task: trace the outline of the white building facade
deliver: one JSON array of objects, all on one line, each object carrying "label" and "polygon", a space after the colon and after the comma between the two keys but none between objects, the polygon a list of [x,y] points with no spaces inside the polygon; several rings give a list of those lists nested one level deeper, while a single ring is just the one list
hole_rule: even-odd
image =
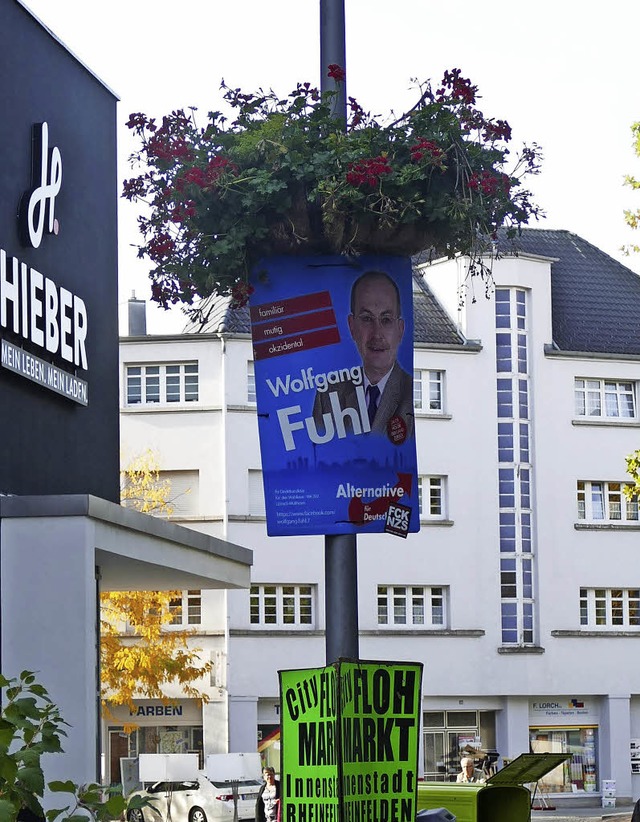
[{"label": "white building facade", "polygon": [[[467,746],[494,749],[506,760],[528,751],[570,752],[572,760],[545,777],[551,794],[598,802],[603,780],[616,780],[619,803],[640,797],[640,763],[631,758],[635,741],[640,749],[640,596],[638,503],[624,498],[625,457],[640,446],[640,279],[580,238],[566,232],[525,231],[518,254],[495,260],[490,288],[468,276],[464,259],[441,261],[417,268],[414,291],[416,433],[421,496],[421,530],[404,540],[387,535],[358,536],[358,586],[360,653],[362,659],[409,660],[424,662],[422,777],[445,780],[459,770],[460,751]],[[195,749],[206,753],[261,750],[266,760],[278,766],[279,713],[278,670],[325,664],[324,538],[270,538],[266,535],[248,313],[217,299],[202,330],[165,337],[139,334],[121,339],[121,434],[123,461],[151,448],[175,493],[174,521],[253,550],[251,590],[184,592],[176,607],[176,620],[195,629],[194,641],[216,665],[207,687],[211,702],[201,707],[179,702],[182,716],[168,716],[141,702],[138,733],[126,738],[117,722],[106,723],[104,739],[114,736],[130,755],[144,750]]]}]

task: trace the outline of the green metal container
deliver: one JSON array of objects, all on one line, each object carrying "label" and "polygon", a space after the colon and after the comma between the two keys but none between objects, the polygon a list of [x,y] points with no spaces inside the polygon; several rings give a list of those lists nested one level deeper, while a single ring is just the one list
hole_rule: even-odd
[{"label": "green metal container", "polygon": [[422,782],[418,784],[417,810],[445,808],[456,817],[456,822],[530,822],[531,792],[525,785],[537,783],[540,778],[571,756],[567,754],[523,754],[483,783],[460,783]]}]

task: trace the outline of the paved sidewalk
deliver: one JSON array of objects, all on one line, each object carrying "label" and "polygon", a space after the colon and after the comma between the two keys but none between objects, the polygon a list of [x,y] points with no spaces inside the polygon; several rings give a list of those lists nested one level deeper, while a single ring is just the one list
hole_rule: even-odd
[{"label": "paved sidewalk", "polygon": [[630,822],[633,805],[621,807],[612,808],[592,807],[557,807],[553,810],[533,810],[531,814],[531,822],[541,822],[548,820],[571,822],[597,822],[604,819],[608,822]]}]

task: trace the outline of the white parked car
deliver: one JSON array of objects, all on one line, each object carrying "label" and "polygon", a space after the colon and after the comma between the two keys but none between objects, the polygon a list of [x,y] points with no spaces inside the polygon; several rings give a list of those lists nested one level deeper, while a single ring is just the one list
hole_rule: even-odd
[{"label": "white parked car", "polygon": [[196,781],[157,782],[140,791],[136,791],[132,796],[141,796],[150,803],[141,809],[130,809],[127,813],[128,822],[234,822],[234,789],[237,790],[237,820],[254,820],[256,800],[262,783],[256,780],[248,779],[233,781],[212,781],[201,775]]}]

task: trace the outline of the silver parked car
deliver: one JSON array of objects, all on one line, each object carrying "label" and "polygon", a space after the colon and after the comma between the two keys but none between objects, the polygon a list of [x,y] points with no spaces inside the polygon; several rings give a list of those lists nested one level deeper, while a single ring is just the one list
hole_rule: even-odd
[{"label": "silver parked car", "polygon": [[[212,781],[201,775],[196,781],[156,782],[144,789],[134,792],[131,796],[140,796],[148,802],[143,808],[130,809],[127,813],[128,822],[234,822],[234,805],[237,800],[237,820],[254,820],[256,800],[262,783],[256,780],[248,779],[229,781]],[[238,793],[234,802],[234,792]]]}]

